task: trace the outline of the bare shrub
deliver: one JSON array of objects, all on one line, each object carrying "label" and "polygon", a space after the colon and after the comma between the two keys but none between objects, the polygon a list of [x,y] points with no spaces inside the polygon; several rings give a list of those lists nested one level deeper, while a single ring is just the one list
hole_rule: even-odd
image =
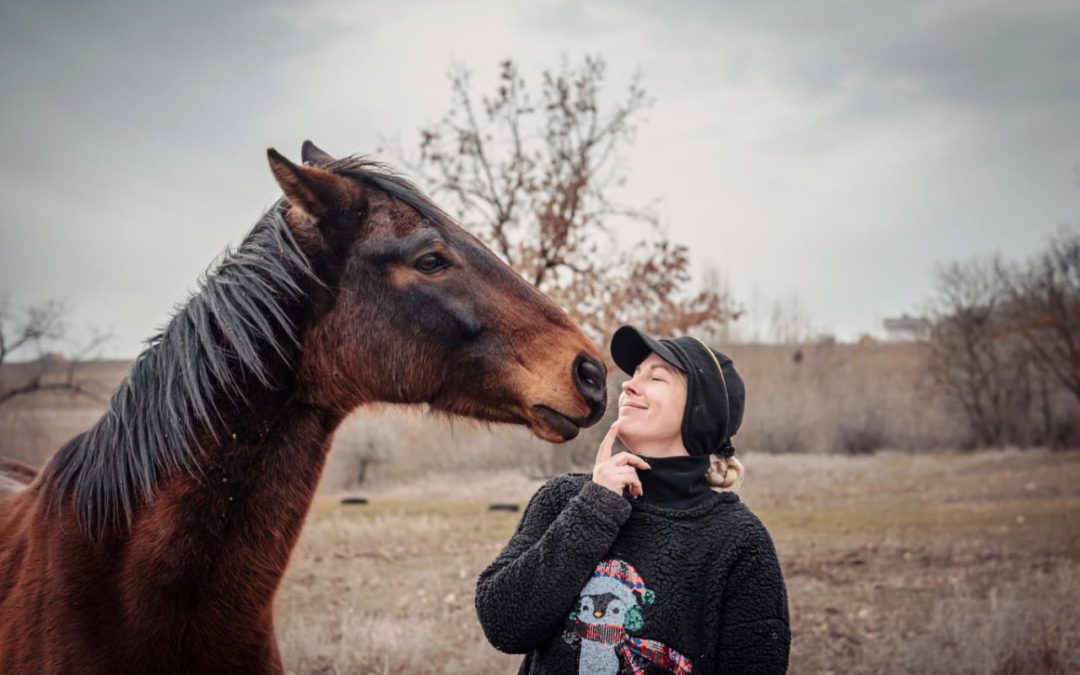
[{"label": "bare shrub", "polygon": [[843,420],[838,423],[837,436],[840,449],[848,455],[866,455],[874,453],[887,446],[887,437],[883,420],[879,414],[867,414],[856,420]]},{"label": "bare shrub", "polygon": [[390,456],[393,446],[392,438],[387,425],[366,425],[354,415],[340,426],[335,436],[333,450],[335,454],[335,486],[347,489],[354,489],[362,487],[368,479],[374,467],[386,461]]},{"label": "bare shrub", "polygon": [[1080,449],[1080,416],[1074,415],[1053,418],[1050,424],[1046,440],[1047,446],[1055,450],[1073,450]]},{"label": "bare shrub", "polygon": [[758,431],[753,448],[772,453],[802,454],[808,452],[810,448],[807,438],[807,429],[801,424],[798,416],[792,415],[779,418],[765,428]]}]

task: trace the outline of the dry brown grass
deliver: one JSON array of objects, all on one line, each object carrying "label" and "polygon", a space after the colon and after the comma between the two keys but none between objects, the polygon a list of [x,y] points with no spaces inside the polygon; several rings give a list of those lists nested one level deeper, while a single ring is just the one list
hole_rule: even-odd
[{"label": "dry brown grass", "polygon": [[516,519],[513,514],[488,513],[482,504],[387,499],[365,507],[342,507],[321,503],[310,520],[279,595],[277,607],[281,648],[289,670],[296,673],[475,673],[511,671],[515,660],[486,646],[473,610],[473,590],[477,573],[497,552],[499,543],[508,537]]},{"label": "dry brown grass", "polygon": [[[1076,673],[1080,660],[1074,627],[1080,619],[1080,543],[1074,524],[1080,516],[1080,455],[1043,452],[1000,451],[976,454],[906,455],[887,453],[872,457],[753,455],[747,459],[748,479],[739,493],[770,528],[787,578],[794,638],[791,673]],[[436,484],[421,480],[370,493],[372,505],[346,508],[325,497],[313,511],[279,597],[278,618],[285,660],[293,673],[513,673],[520,658],[499,654],[484,641],[472,605],[475,578],[511,534],[518,515],[487,512],[488,501],[525,501],[539,483],[512,472],[475,473]]]}]

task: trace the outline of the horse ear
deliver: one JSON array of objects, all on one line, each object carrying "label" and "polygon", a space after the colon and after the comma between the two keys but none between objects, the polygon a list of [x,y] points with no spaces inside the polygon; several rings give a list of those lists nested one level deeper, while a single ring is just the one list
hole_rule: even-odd
[{"label": "horse ear", "polygon": [[322,168],[296,165],[272,148],[267,151],[269,163],[275,178],[291,204],[317,219],[321,219],[331,214],[349,209],[350,203],[355,200],[355,189],[348,180]]},{"label": "horse ear", "polygon": [[305,140],[302,145],[301,156],[303,163],[310,166],[325,166],[335,161],[335,158],[317,146],[311,140]]}]

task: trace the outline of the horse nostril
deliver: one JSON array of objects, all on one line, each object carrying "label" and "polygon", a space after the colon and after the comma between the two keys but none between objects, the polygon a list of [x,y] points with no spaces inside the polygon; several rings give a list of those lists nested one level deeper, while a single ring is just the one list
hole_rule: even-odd
[{"label": "horse nostril", "polygon": [[593,392],[597,392],[604,389],[606,382],[606,372],[602,364],[585,354],[580,354],[577,360],[575,371],[578,382]]},{"label": "horse nostril", "polygon": [[576,358],[573,365],[572,375],[573,383],[588,405],[590,410],[589,414],[582,420],[585,426],[590,426],[598,421],[603,415],[606,409],[607,401],[606,369],[602,362],[582,351]]}]

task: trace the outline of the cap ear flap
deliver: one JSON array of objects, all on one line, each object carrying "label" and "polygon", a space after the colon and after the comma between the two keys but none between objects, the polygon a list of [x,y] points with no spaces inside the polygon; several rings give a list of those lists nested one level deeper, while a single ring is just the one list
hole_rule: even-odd
[{"label": "cap ear flap", "polygon": [[729,407],[728,423],[726,434],[729,438],[735,435],[741,426],[745,410],[746,389],[745,382],[735,369],[733,361],[725,356],[725,360],[721,360],[722,368]]},{"label": "cap ear flap", "polygon": [[712,432],[715,428],[717,423],[715,416],[706,403],[699,403],[690,410],[689,419],[689,432],[695,436]]},{"label": "cap ear flap", "polygon": [[271,169],[286,198],[292,205],[319,220],[335,214],[353,210],[354,203],[359,195],[356,186],[346,179],[325,169],[294,164],[271,147],[267,152]]},{"label": "cap ear flap", "polygon": [[637,631],[644,627],[643,613],[639,606],[635,605],[626,611],[624,616],[623,627],[628,631]]}]

